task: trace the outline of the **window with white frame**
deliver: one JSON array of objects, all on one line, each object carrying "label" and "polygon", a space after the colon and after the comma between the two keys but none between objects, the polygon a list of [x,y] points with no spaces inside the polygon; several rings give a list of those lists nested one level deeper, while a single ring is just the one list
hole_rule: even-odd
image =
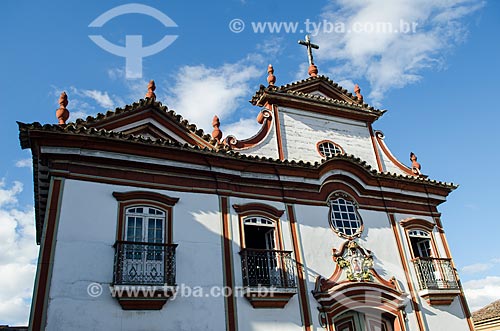
[{"label": "window with white frame", "polygon": [[342,148],[338,145],[330,141],[325,141],[320,143],[319,143],[317,147],[319,152],[321,156],[326,157],[330,157],[336,154],[343,154],[344,152]]},{"label": "window with white frame", "polygon": [[432,256],[431,239],[429,233],[425,231],[416,229],[418,230],[409,230],[408,233],[412,250],[414,257],[421,257],[426,258]]},{"label": "window with white frame", "polygon": [[136,206],[127,208],[125,212],[126,224],[125,240],[128,241],[150,243],[163,243],[165,236],[166,212],[158,208],[150,206]]},{"label": "window with white frame", "polygon": [[353,202],[342,197],[337,198],[329,200],[330,210],[330,223],[333,228],[340,236],[348,238],[359,236],[362,231],[362,221],[360,216],[357,210],[357,206]]},{"label": "window with white frame", "polygon": [[267,218],[259,216],[249,216],[244,218],[245,247],[255,249],[263,249],[272,250],[276,249],[276,245],[275,238],[276,234],[275,230],[275,222]]}]

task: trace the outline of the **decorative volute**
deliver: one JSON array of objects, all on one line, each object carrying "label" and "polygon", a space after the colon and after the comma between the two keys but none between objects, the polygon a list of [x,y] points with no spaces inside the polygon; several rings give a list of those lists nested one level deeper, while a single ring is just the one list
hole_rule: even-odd
[{"label": "decorative volute", "polygon": [[272,65],[270,64],[269,63],[268,70],[268,75],[267,79],[268,83],[270,86],[274,86],[274,85],[276,81],[276,77],[274,75],[274,69]]},{"label": "decorative volute", "polygon": [[149,98],[155,100],[156,98],[156,96],[154,92],[156,88],[154,80],[150,80],[149,84],[148,85],[148,91],[145,96],[147,98]]},{"label": "decorative volute", "polygon": [[222,131],[219,129],[220,125],[220,123],[219,118],[215,115],[212,122],[213,129],[212,133],[212,137],[219,143],[220,143],[223,135]]},{"label": "decorative volute", "polygon": [[66,107],[68,104],[68,98],[66,92],[62,92],[59,98],[58,102],[60,106],[60,108],[56,110],[56,116],[59,122],[59,125],[64,125],[68,119],[70,114],[67,108]]}]

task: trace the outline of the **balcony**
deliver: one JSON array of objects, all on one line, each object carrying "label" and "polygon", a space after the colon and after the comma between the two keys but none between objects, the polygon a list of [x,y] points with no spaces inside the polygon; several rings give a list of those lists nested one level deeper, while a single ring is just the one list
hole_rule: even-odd
[{"label": "balcony", "polygon": [[113,293],[118,300],[123,309],[143,309],[152,310],[161,309],[168,299],[173,295],[175,288],[175,254],[176,244],[149,243],[124,241],[117,241],[114,246],[115,250],[114,275],[113,281],[114,289]]},{"label": "balcony", "polygon": [[297,288],[295,268],[295,264],[291,257],[291,251],[252,249],[246,248],[240,252],[241,260],[244,294],[254,308],[283,308],[293,295],[297,294]]},{"label": "balcony", "polygon": [[456,273],[451,263],[451,259],[433,258],[415,258],[413,262],[419,285],[419,295],[428,301],[428,303],[432,305],[449,305],[456,296],[460,294],[460,289]]}]

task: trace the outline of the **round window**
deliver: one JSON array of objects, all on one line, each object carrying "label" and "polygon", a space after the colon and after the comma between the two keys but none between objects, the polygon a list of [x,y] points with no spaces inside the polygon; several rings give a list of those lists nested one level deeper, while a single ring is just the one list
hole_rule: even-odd
[{"label": "round window", "polygon": [[343,154],[344,152],[342,148],[338,145],[330,141],[324,141],[320,143],[317,146],[319,154],[324,157],[330,157],[336,154]]}]

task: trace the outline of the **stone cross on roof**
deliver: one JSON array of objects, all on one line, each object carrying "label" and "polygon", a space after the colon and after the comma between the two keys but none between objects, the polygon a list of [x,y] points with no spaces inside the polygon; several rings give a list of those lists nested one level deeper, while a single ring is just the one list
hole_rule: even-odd
[{"label": "stone cross on roof", "polygon": [[309,62],[310,65],[314,65],[312,50],[313,48],[315,49],[319,49],[319,45],[318,45],[311,43],[309,34],[308,36],[307,34],[305,37],[305,40],[299,40],[298,43],[307,47],[308,56]]}]

